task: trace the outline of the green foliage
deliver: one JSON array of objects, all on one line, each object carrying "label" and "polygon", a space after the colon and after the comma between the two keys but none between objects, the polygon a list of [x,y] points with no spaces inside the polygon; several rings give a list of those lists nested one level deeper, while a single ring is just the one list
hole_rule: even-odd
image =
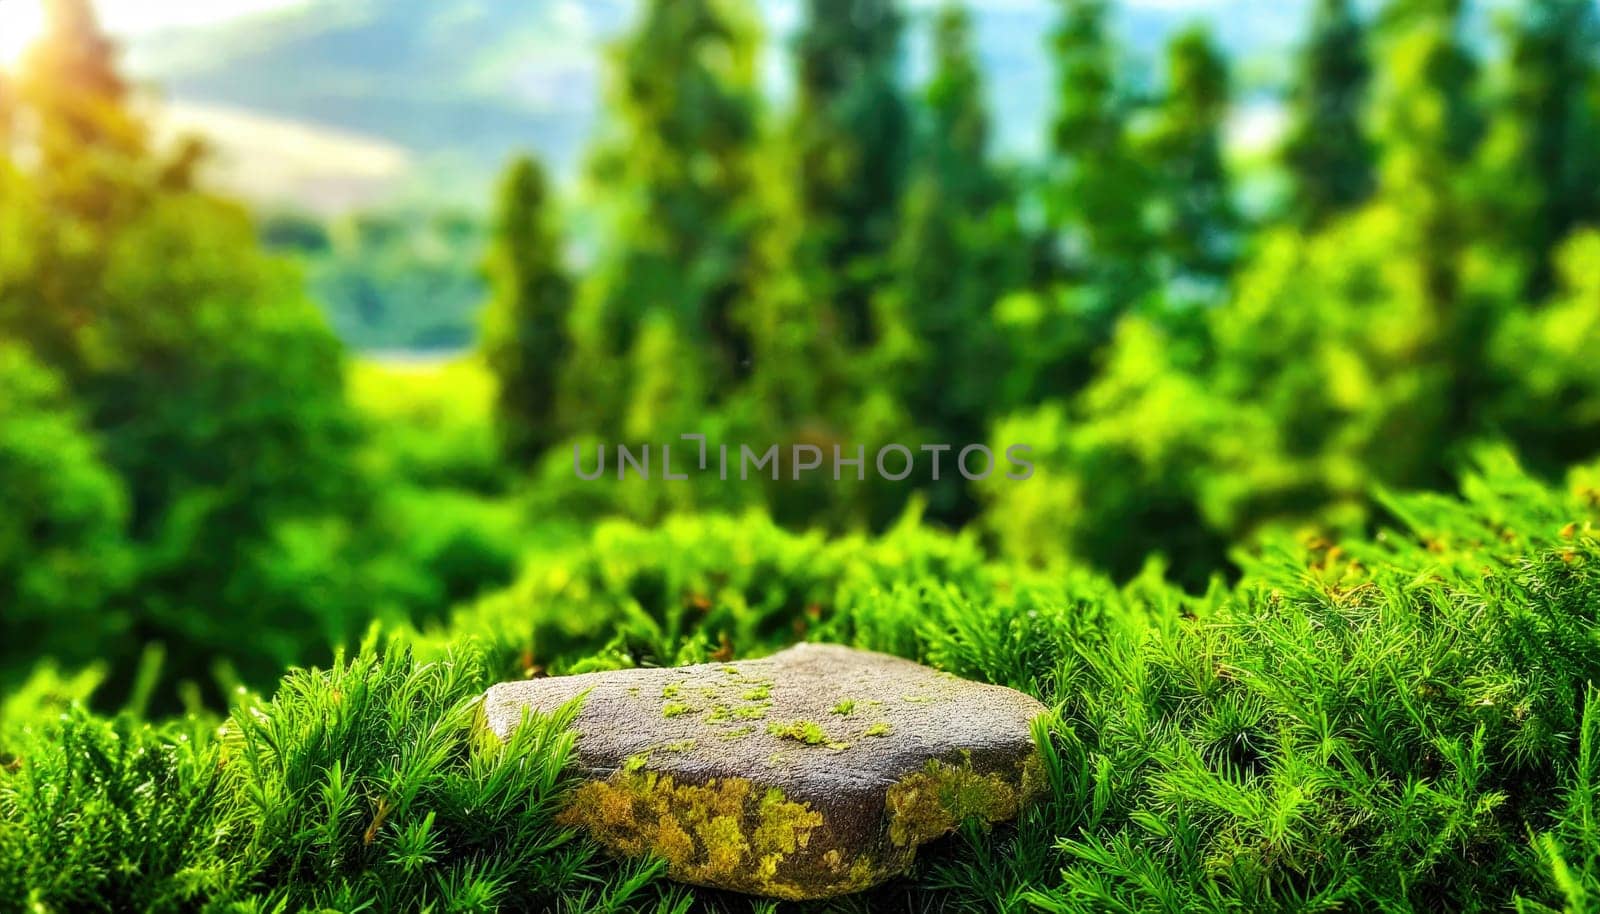
[{"label": "green foliage", "polygon": [[1223,161],[1222,132],[1231,99],[1227,63],[1204,29],[1191,29],[1174,38],[1167,51],[1167,91],[1150,132],[1141,137],[1141,152],[1150,162],[1159,202],[1153,229],[1160,249],[1171,264],[1165,270],[1169,297],[1219,301],[1237,255],[1238,229],[1229,178]]},{"label": "green foliage", "polygon": [[[1081,570],[1037,574],[983,561],[968,542],[908,527],[880,540],[834,544],[782,532],[759,520],[682,520],[674,533],[711,549],[664,549],[655,532],[617,527],[536,570],[514,592],[562,586],[561,598],[530,605],[546,626],[595,613],[616,618],[624,637],[607,645],[608,625],[546,641],[541,657],[572,671],[667,659],[706,660],[719,632],[728,655],[756,656],[806,636],[914,657],[961,676],[1023,688],[1055,709],[1038,724],[1048,795],[1014,827],[969,831],[927,850],[906,882],[816,910],[957,909],[1282,910],[1335,900],[1356,908],[1555,909],[1591,892],[1592,683],[1600,671],[1594,594],[1600,587],[1600,474],[1570,495],[1532,480],[1504,455],[1487,456],[1461,497],[1385,496],[1394,527],[1377,538],[1342,542],[1277,540],[1247,564],[1242,582],[1192,598],[1148,574],[1121,588]],[[409,650],[404,640],[368,645],[325,671],[291,672],[270,702],[244,697],[215,739],[200,720],[153,729],[53,710],[51,696],[81,696],[84,686],[43,677],[5,710],[9,768],[0,774],[0,847],[0,885],[51,910],[91,900],[121,911],[224,904],[230,910],[492,908],[644,910],[692,898],[710,910],[745,910],[749,902],[665,885],[655,869],[620,866],[553,822],[567,790],[571,711],[528,723],[504,746],[479,729],[475,699],[487,684],[507,674],[494,636],[517,612],[484,605]],[[763,581],[819,604],[817,611],[755,604],[739,595]],[[770,721],[805,741],[824,723]],[[459,645],[487,638],[487,658]]]},{"label": "green foliage", "polygon": [[1145,215],[1151,181],[1134,150],[1128,126],[1133,105],[1128,87],[1119,79],[1117,49],[1108,31],[1109,5],[1102,0],[1064,0],[1062,20],[1050,43],[1057,83],[1050,149],[1054,181],[1048,198],[1052,227],[1058,234],[1063,273],[1074,285],[1069,319],[1087,324],[1089,350],[1070,354],[1080,360],[1104,339],[1117,315],[1129,309],[1151,290],[1148,256],[1152,239]]},{"label": "green foliage", "polygon": [[1490,357],[1499,376],[1517,379],[1514,396],[1507,396],[1494,419],[1510,438],[1518,442],[1530,463],[1552,473],[1590,456],[1588,445],[1600,420],[1600,380],[1588,368],[1600,360],[1600,307],[1600,235],[1589,229],[1574,235],[1556,255],[1558,287],[1555,297],[1542,309],[1514,313],[1498,326],[1490,346]]},{"label": "green foliage", "polygon": [[[982,441],[996,390],[987,372],[1005,350],[993,316],[994,305],[1023,280],[1022,238],[1007,180],[989,161],[990,126],[984,108],[982,78],[972,50],[969,18],[961,7],[946,6],[934,24],[934,71],[924,91],[927,118],[906,194],[901,229],[892,256],[893,272],[883,307],[889,314],[884,326],[896,331],[882,345],[901,370],[891,381],[910,416],[930,443]],[[930,493],[930,509],[935,516],[959,518],[970,513],[959,479],[950,479]]]},{"label": "green foliage", "polygon": [[487,495],[505,492],[511,474],[502,461],[492,419],[498,383],[482,361],[471,357],[437,361],[397,362],[374,358],[356,359],[347,374],[346,396],[365,423],[362,457],[372,475],[424,488],[460,490]]},{"label": "green foliage", "polygon": [[[654,0],[644,6],[639,25],[616,55],[608,86],[613,116],[595,154],[593,181],[612,191],[600,202],[610,229],[600,263],[583,289],[574,321],[576,362],[566,384],[566,404],[578,431],[639,436],[677,435],[673,415],[629,414],[635,400],[655,398],[664,372],[698,374],[705,385],[733,380],[746,374],[750,355],[743,307],[753,273],[750,267],[760,206],[755,186],[758,115],[755,27],[747,10],[722,0]],[[705,360],[670,361],[678,346],[693,347]],[[698,397],[707,395],[691,378],[688,390]]]},{"label": "green foliage", "polygon": [[[413,365],[346,360],[276,249],[294,251],[339,321],[371,317],[400,343],[458,342],[483,229],[473,217],[366,212],[334,225],[246,214],[197,188],[195,146],[157,153],[85,3],[62,0],[48,39],[0,96],[0,653],[0,802],[0,905],[35,910],[770,910],[771,905],[665,884],[655,863],[621,866],[554,822],[570,787],[571,711],[530,722],[504,747],[481,732],[476,699],[492,681],[763,655],[805,638],[878,649],[1041,697],[1047,799],[1014,826],[968,830],[928,849],[907,881],[817,910],[1586,910],[1600,891],[1594,818],[1600,465],[1588,464],[1600,435],[1600,259],[1592,5],[1530,0],[1506,19],[1504,49],[1474,40],[1455,0],[1395,0],[1366,27],[1344,2],[1321,2],[1292,95],[1287,212],[1252,227],[1237,190],[1263,176],[1226,147],[1234,63],[1200,30],[1178,35],[1156,80],[1121,56],[1109,3],[1066,0],[1049,48],[1058,73],[1047,160],[1037,174],[996,163],[969,19],[953,5],[932,18],[931,75],[919,94],[902,89],[902,11],[889,0],[809,0],[797,37],[793,107],[768,124],[754,15],[729,0],[650,0],[617,55],[588,197],[565,201],[530,160],[511,164],[494,229],[483,357]],[[885,440],[1032,446],[1033,479],[887,483],[576,480],[567,449],[674,443],[696,430],[715,443],[874,449]],[[827,722],[754,721],[750,724],[825,743]],[[564,270],[567,241],[595,255],[581,274]],[[331,653],[375,621],[379,634],[351,656]],[[422,262],[425,290],[385,287]],[[360,315],[377,297],[401,301],[396,314]],[[1393,494],[1456,485],[1462,497]],[[252,695],[296,663],[271,699]]]},{"label": "green foliage", "polygon": [[897,77],[903,26],[902,13],[891,0],[806,0],[802,26],[795,42],[797,100],[789,138],[797,159],[799,214],[803,224],[798,265],[808,294],[814,302],[827,303],[838,323],[837,332],[848,348],[872,341],[878,333],[871,320],[872,290],[896,235],[911,146],[911,122]]},{"label": "green foliage", "polygon": [[199,720],[154,727],[126,716],[104,721],[74,706],[34,720],[34,730],[5,729],[6,766],[0,770],[0,893],[17,910],[58,911],[161,911],[193,909],[224,886],[227,870],[214,853],[211,825],[218,794],[217,756]]},{"label": "green foliage", "polygon": [[[1466,506],[1437,499],[1402,500],[1394,506],[1415,532],[1344,549],[1285,550],[1252,565],[1236,596],[1213,604],[1133,655],[1106,663],[1113,681],[1137,683],[1133,691],[1102,703],[1098,674],[1088,671],[1074,690],[1091,697],[1058,733],[1075,778],[1097,798],[1082,814],[1081,832],[1060,842],[1070,859],[1061,889],[1036,896],[1048,909],[1067,910],[1070,902],[1128,910],[1183,908],[1273,910],[1339,901],[1359,908],[1437,906],[1455,910],[1502,909],[1518,897],[1541,899],[1554,887],[1539,874],[1529,832],[1583,776],[1577,733],[1597,657],[1589,647],[1595,620],[1582,594],[1594,584],[1595,541],[1588,535],[1594,510],[1532,489],[1499,466],[1472,484],[1474,500]],[[1453,567],[1455,553],[1474,560]]]},{"label": "green foliage", "polygon": [[[23,346],[57,378],[125,498],[125,525],[135,559],[129,591],[112,605],[129,608],[122,637],[82,645],[118,662],[115,675],[122,682],[144,641],[165,641],[179,670],[204,670],[222,654],[232,655],[247,674],[265,681],[316,644],[348,637],[339,614],[300,580],[291,582],[287,554],[307,530],[341,523],[361,511],[361,492],[348,460],[352,424],[342,397],[341,352],[284,265],[260,253],[249,221],[234,207],[191,188],[189,151],[167,160],[145,152],[142,126],[128,109],[107,48],[84,3],[54,6],[54,29],[23,72],[17,104],[38,126],[19,139],[16,162],[31,162],[26,170],[1,165],[5,236],[0,245],[0,335]],[[238,643],[239,630],[253,633],[247,645]]]},{"label": "green foliage", "polygon": [[225,854],[248,865],[240,888],[255,894],[255,910],[322,908],[349,909],[372,903],[384,910],[493,910],[508,904],[553,908],[559,899],[581,911],[594,852],[552,821],[569,782],[562,770],[572,746],[571,712],[531,721],[503,745],[480,728],[477,699],[488,683],[483,665],[468,652],[427,664],[415,664],[403,648],[376,652],[370,646],[353,659],[337,661],[328,671],[290,674],[270,704],[247,703],[235,712],[222,735],[222,787],[234,802],[220,826]]},{"label": "green foliage", "polygon": [[1307,43],[1300,60],[1293,98],[1293,122],[1282,150],[1284,163],[1293,175],[1293,214],[1299,223],[1313,228],[1367,200],[1374,186],[1374,149],[1362,123],[1372,74],[1366,29],[1349,0],[1318,0]]},{"label": "green foliage", "polygon": [[293,256],[303,264],[309,291],[322,308],[333,330],[351,347],[362,350],[456,351],[471,346],[484,294],[484,283],[476,262],[488,240],[485,220],[475,213],[446,208],[436,210],[399,206],[364,210],[325,220],[288,213],[272,213],[260,218],[258,231],[262,244],[271,251]]},{"label": "green foliage", "polygon": [[0,513],[0,604],[6,607],[0,626],[0,678],[19,664],[48,654],[72,661],[92,660],[95,647],[119,633],[127,618],[105,608],[128,582],[127,544],[122,536],[127,504],[118,478],[108,470],[56,377],[13,344],[0,344],[0,448],[0,492],[4,492],[8,508]]},{"label": "green foliage", "polygon": [[[399,645],[381,648],[369,642],[355,658],[338,658],[330,669],[293,672],[268,703],[246,696],[223,727],[199,718],[154,728],[125,717],[102,721],[74,706],[53,709],[49,682],[39,683],[45,701],[32,711],[8,706],[0,782],[0,886],[7,900],[41,911],[253,911],[341,909],[488,911],[514,905],[533,910],[616,910],[654,867],[623,873],[602,890],[595,849],[553,821],[571,782],[564,767],[572,748],[571,711],[529,721],[505,744],[480,729],[478,699],[488,682],[482,662],[466,650],[420,665]],[[62,697],[82,698],[81,687],[56,687]]]},{"label": "green foliage", "polygon": [[551,228],[546,181],[537,161],[523,157],[512,164],[504,180],[489,270],[496,294],[486,313],[483,345],[486,360],[497,379],[496,427],[508,461],[525,465],[561,436],[562,425],[556,411],[558,385],[570,348],[567,326],[573,290],[560,262],[559,237]]},{"label": "green foliage", "polygon": [[1595,98],[1600,88],[1600,69],[1594,61],[1600,42],[1600,25],[1593,5],[1575,0],[1536,0],[1510,9],[1502,20],[1506,51],[1503,67],[1496,80],[1500,98],[1483,152],[1489,169],[1503,185],[1492,204],[1493,229],[1503,233],[1506,246],[1520,258],[1527,279],[1519,291],[1534,298],[1550,294],[1556,275],[1555,253],[1562,240],[1579,225],[1592,224],[1600,213],[1600,172],[1591,150],[1600,137]]}]

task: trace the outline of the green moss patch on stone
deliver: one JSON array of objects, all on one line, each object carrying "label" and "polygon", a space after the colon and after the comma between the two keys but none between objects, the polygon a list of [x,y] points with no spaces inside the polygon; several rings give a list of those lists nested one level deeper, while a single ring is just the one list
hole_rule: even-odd
[{"label": "green moss patch on stone", "polygon": [[821,745],[828,742],[827,735],[821,726],[811,721],[800,720],[786,723],[770,723],[767,728],[768,733],[779,738],[795,740],[810,745]]},{"label": "green moss patch on stone", "polygon": [[663,706],[662,713],[665,718],[672,718],[687,714],[692,712],[692,707],[682,702],[671,702]]},{"label": "green moss patch on stone", "polygon": [[785,723],[770,723],[767,728],[768,733],[778,738],[797,741],[810,746],[823,746],[836,751],[848,748],[848,744],[831,738],[821,726],[815,722],[806,720],[798,720]]},{"label": "green moss patch on stone", "polygon": [[870,725],[864,733],[864,736],[871,737],[885,737],[889,735],[891,731],[891,725],[884,721],[879,721]]},{"label": "green moss patch on stone", "polygon": [[856,703],[853,699],[846,699],[839,702],[832,708],[831,713],[836,715],[847,716],[853,713]]}]

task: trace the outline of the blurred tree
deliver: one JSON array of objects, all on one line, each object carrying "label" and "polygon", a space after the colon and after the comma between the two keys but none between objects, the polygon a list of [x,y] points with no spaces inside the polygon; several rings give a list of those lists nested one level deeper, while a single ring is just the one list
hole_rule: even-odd
[{"label": "blurred tree", "polygon": [[1055,242],[1055,273],[1039,297],[1007,309],[1027,319],[1011,321],[1018,351],[1034,350],[1039,354],[1023,358],[1038,364],[1034,378],[1013,383],[1024,402],[1072,392],[1088,382],[1095,354],[1110,340],[1118,316],[1139,305],[1155,288],[1151,259],[1154,240],[1149,223],[1150,177],[1133,148],[1128,126],[1132,105],[1117,81],[1117,52],[1108,32],[1109,5],[1103,0],[1063,0],[1063,20],[1052,37],[1051,50],[1056,73],[1055,115],[1051,126],[1045,207]]},{"label": "blurred tree", "polygon": [[1368,199],[1374,187],[1374,153],[1364,125],[1371,76],[1366,31],[1350,0],[1319,0],[1306,45],[1299,58],[1298,71],[1291,98],[1291,123],[1282,154],[1292,180],[1292,218],[1304,228],[1314,228]]},{"label": "blurred tree", "polygon": [[790,139],[798,157],[798,205],[804,231],[798,252],[811,300],[830,304],[846,346],[862,346],[873,339],[872,302],[895,237],[911,149],[910,117],[900,85],[902,17],[894,0],[806,0],[804,21],[796,42],[797,99]]},{"label": "blurred tree", "polygon": [[366,350],[458,351],[473,346],[487,292],[482,253],[490,244],[488,218],[453,211],[409,205],[350,213],[327,224],[294,214],[275,213],[263,219],[259,231],[263,242],[270,250],[295,254],[304,261],[310,290],[340,337],[352,348]]},{"label": "blurred tree", "polygon": [[1540,300],[1554,289],[1556,251],[1573,228],[1600,219],[1600,107],[1600,29],[1594,3],[1589,0],[1532,0],[1513,6],[1502,21],[1507,49],[1498,79],[1495,115],[1485,153],[1494,182],[1490,225],[1517,256],[1526,278],[1519,292]]},{"label": "blurred tree", "polygon": [[574,330],[582,369],[571,383],[584,390],[580,404],[591,417],[575,427],[601,433],[618,431],[632,388],[624,367],[640,324],[648,313],[665,312],[677,326],[676,335],[710,356],[712,391],[747,374],[751,348],[742,308],[750,293],[752,248],[762,210],[752,192],[759,134],[759,97],[756,86],[757,29],[751,9],[736,0],[649,0],[636,29],[622,45],[613,70],[610,89],[611,133],[603,138],[595,159],[594,178],[614,212],[603,260],[581,296]]},{"label": "blurred tree", "polygon": [[1151,163],[1159,202],[1156,234],[1165,269],[1168,298],[1196,298],[1209,304],[1221,299],[1238,253],[1240,227],[1222,149],[1222,134],[1230,103],[1229,78],[1225,59],[1204,28],[1187,29],[1172,40],[1167,53],[1167,90],[1150,132],[1141,138],[1144,154]]},{"label": "blurred tree", "polygon": [[[970,19],[962,6],[946,5],[933,23],[933,73],[923,93],[924,124],[906,198],[902,229],[892,254],[893,274],[880,326],[904,330],[904,341],[887,334],[886,348],[903,347],[904,376],[895,383],[913,420],[933,442],[983,442],[989,413],[997,408],[992,367],[1002,356],[992,313],[995,303],[1023,282],[1022,244],[1009,183],[989,161],[990,122],[984,104],[981,70],[973,54]],[[957,521],[970,509],[956,473],[935,490],[930,507],[935,516]]]},{"label": "blurred tree", "polygon": [[127,504],[118,478],[102,463],[94,440],[58,379],[15,343],[0,343],[0,490],[5,493],[6,509],[0,512],[0,636],[0,685],[9,685],[9,675],[49,655],[68,663],[91,663],[107,640],[126,633],[127,615],[107,605],[128,581],[127,544],[122,536]]},{"label": "blurred tree", "polygon": [[1051,43],[1057,78],[1056,110],[1051,132],[1051,153],[1060,178],[1054,216],[1065,237],[1069,270],[1074,275],[1106,290],[1117,306],[1125,307],[1149,289],[1151,278],[1145,261],[1152,243],[1146,219],[1148,180],[1132,151],[1127,129],[1131,105],[1117,84],[1117,52],[1108,31],[1109,5],[1106,0],[1064,0],[1065,16]]},{"label": "blurred tree", "polygon": [[326,253],[333,243],[327,227],[318,217],[305,213],[290,211],[276,211],[267,214],[259,219],[258,233],[263,244],[270,249],[312,255]]},{"label": "blurred tree", "polygon": [[37,147],[45,167],[60,173],[70,168],[81,172],[96,165],[96,157],[83,155],[86,150],[102,150],[117,155],[138,155],[146,149],[145,127],[127,108],[129,88],[116,69],[114,44],[101,31],[90,0],[50,0],[45,4],[46,26],[43,36],[28,52],[20,74],[21,92],[27,96],[29,107],[39,113]]},{"label": "blurred tree", "polygon": [[[1445,410],[1439,420],[1452,436],[1482,425],[1483,417],[1475,408],[1489,399],[1485,346],[1496,305],[1462,287],[1463,257],[1474,238],[1484,231],[1480,209],[1473,204],[1473,161],[1483,134],[1483,114],[1477,94],[1478,67],[1461,35],[1461,0],[1397,0],[1385,9],[1376,109],[1380,156],[1379,195],[1406,221],[1405,244],[1410,255],[1408,266],[1418,269],[1417,284],[1405,292],[1418,297],[1429,342],[1416,356],[1420,363],[1438,366],[1441,375],[1434,396]],[[1445,478],[1407,480],[1408,484],[1445,484]]]},{"label": "blurred tree", "polygon": [[1600,333],[1600,232],[1586,228],[1575,233],[1557,253],[1557,293],[1543,307],[1518,309],[1506,315],[1495,335],[1491,351],[1495,365],[1516,382],[1497,405],[1496,427],[1513,441],[1533,466],[1557,476],[1569,466],[1600,454]]},{"label": "blurred tree", "polygon": [[[353,427],[342,400],[342,353],[284,264],[262,255],[244,212],[169,179],[171,163],[146,152],[143,125],[128,109],[105,42],[84,3],[66,0],[52,7],[50,30],[28,59],[19,78],[18,104],[35,128],[17,160],[32,163],[6,200],[7,221],[0,249],[0,337],[20,342],[62,379],[128,494],[128,530],[137,550],[131,638],[102,646],[106,659],[126,664],[144,641],[166,641],[177,668],[192,676],[222,654],[239,656],[246,676],[264,677],[347,634],[357,607],[325,577],[293,576],[282,560],[287,533],[318,529],[330,537],[362,512],[362,491],[347,456]],[[304,574],[346,574],[336,541],[325,538],[309,546],[299,547],[322,563]]]},{"label": "blurred tree", "polygon": [[571,347],[567,323],[572,302],[572,285],[561,263],[560,237],[553,227],[545,177],[537,161],[527,156],[513,162],[502,183],[488,267],[493,296],[485,314],[482,344],[488,366],[497,378],[496,424],[504,455],[518,466],[530,466],[542,452],[560,439],[564,432],[557,410],[559,381]]}]

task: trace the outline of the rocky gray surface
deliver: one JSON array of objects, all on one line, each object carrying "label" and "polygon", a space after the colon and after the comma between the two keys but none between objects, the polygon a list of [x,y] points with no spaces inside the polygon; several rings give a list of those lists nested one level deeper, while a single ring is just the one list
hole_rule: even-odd
[{"label": "rocky gray surface", "polygon": [[550,712],[579,697],[577,761],[587,778],[562,816],[622,855],[659,854],[680,881],[790,899],[829,897],[866,888],[906,871],[919,845],[945,834],[970,815],[989,821],[1011,820],[1037,789],[1038,761],[1029,722],[1047,709],[1034,699],[1014,690],[967,681],[899,658],[836,646],[805,644],[763,659],[675,668],[622,670],[500,684],[488,690],[484,707],[488,727],[505,739],[529,711]]}]

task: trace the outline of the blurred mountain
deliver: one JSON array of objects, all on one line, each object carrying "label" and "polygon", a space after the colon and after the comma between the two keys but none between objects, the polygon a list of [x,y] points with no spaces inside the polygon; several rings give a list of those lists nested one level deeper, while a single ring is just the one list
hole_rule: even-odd
[{"label": "blurred mountain", "polygon": [[[421,195],[474,202],[486,199],[485,185],[511,151],[527,147],[540,153],[558,172],[570,175],[578,166],[599,110],[605,48],[629,26],[637,0],[309,0],[297,5],[213,25],[138,36],[127,47],[130,67],[172,101],[225,118],[251,117],[306,130],[336,132],[341,149],[377,148],[404,151],[410,173],[404,184]],[[1003,152],[1024,157],[1037,149],[1049,116],[1051,74],[1044,46],[1058,14],[1052,0],[991,0],[971,3]],[[1131,57],[1148,64],[1158,59],[1161,44],[1176,30],[1196,20],[1208,22],[1249,77],[1249,63],[1291,46],[1302,28],[1307,0],[1148,0],[1122,7],[1120,30]],[[773,48],[782,49],[800,17],[800,0],[761,0]],[[340,183],[337,177],[316,174],[317,155],[296,162],[311,173],[277,180],[271,195],[327,193]],[[777,52],[767,62],[774,93],[784,94],[786,62]],[[914,30],[907,61],[912,79],[919,74],[920,43]],[[914,17],[926,14],[937,4],[930,1],[910,4]],[[250,146],[226,150],[234,160],[251,155]],[[247,177],[254,169],[236,160],[231,172]],[[328,209],[328,200],[300,200],[315,209]],[[255,147],[264,158],[279,153],[270,147]]]}]

